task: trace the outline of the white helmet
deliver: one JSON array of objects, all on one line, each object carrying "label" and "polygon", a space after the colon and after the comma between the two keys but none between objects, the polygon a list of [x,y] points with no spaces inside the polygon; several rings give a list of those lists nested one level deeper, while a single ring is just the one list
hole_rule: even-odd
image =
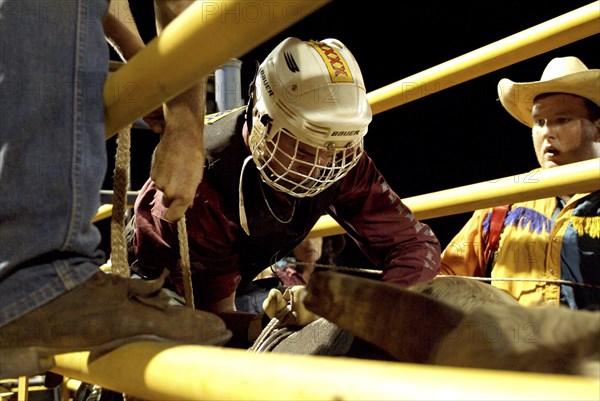
[{"label": "white helmet", "polygon": [[342,43],[334,39],[319,41],[302,41],[296,38],[287,38],[274,49],[260,66],[255,78],[252,111],[252,127],[249,137],[249,145],[253,159],[266,183],[278,190],[299,198],[316,195],[344,176],[357,162],[363,151],[363,138],[367,131],[372,115],[360,69],[354,57]]}]

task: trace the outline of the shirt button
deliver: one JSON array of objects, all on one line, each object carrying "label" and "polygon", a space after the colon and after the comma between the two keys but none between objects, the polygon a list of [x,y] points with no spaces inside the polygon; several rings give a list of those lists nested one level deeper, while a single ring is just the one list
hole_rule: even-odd
[{"label": "shirt button", "polygon": [[558,241],[558,238],[556,237],[555,237],[551,240],[555,243],[559,242]]},{"label": "shirt button", "polygon": [[551,275],[555,275],[555,272],[552,268],[550,271]]}]

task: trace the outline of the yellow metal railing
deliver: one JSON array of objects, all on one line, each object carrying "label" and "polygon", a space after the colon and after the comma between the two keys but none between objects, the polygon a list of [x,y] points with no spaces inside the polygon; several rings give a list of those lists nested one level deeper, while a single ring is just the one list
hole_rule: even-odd
[{"label": "yellow metal railing", "polygon": [[369,93],[368,97],[374,114],[379,113],[437,92],[538,55],[596,34],[600,33],[600,2],[596,1],[590,4],[483,47],[398,81]]},{"label": "yellow metal railing", "polygon": [[[463,213],[494,206],[567,194],[592,192],[600,189],[600,159],[598,158],[543,170],[536,170],[521,174],[411,197],[403,198],[403,203],[409,207],[417,219],[421,220]],[[309,237],[322,237],[344,233],[343,229],[328,215],[323,215],[310,232]],[[94,221],[110,217],[112,213],[112,205],[106,204],[100,207]]]},{"label": "yellow metal railing", "polygon": [[[600,158],[584,161],[542,170],[537,170],[521,174],[417,196],[403,198],[403,203],[409,207],[417,219],[421,220],[458,214],[495,206],[567,194],[592,192],[600,189]],[[344,233],[343,228],[328,215],[321,217],[309,234],[309,237],[321,237]]]},{"label": "yellow metal railing", "polygon": [[93,356],[86,352],[56,355],[57,368],[53,371],[75,379],[113,389],[148,400],[186,400],[190,401],[213,400],[485,400],[562,400],[588,400],[597,399],[600,381],[584,377],[474,369],[364,360],[341,357],[309,356],[269,353],[250,353],[243,350],[204,346],[170,346],[154,342],[128,344],[102,356]]}]

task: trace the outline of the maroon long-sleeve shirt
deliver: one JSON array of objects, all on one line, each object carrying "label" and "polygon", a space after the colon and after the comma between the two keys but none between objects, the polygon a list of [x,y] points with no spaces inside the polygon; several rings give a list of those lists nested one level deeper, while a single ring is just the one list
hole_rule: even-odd
[{"label": "maroon long-sleeve shirt", "polygon": [[[316,196],[298,199],[273,190],[261,180],[257,168],[251,160],[242,168],[249,152],[242,138],[245,110],[239,109],[207,122],[204,133],[207,156],[204,177],[198,189],[193,203],[186,215],[195,300],[198,307],[225,298],[234,292],[241,280],[249,281],[265,268],[285,256],[305,238],[320,216],[328,213],[344,228],[370,260],[382,269],[382,280],[405,286],[432,278],[439,272],[440,245],[432,230],[425,224],[418,221],[388,184],[365,151],[358,163],[344,178]],[[181,273],[178,267],[179,253],[177,231],[177,224],[163,220],[165,209],[162,203],[162,194],[149,179],[142,189],[135,205],[136,229],[134,239],[134,253],[143,272],[149,276],[157,275],[165,267],[171,271],[170,279],[179,292],[183,293]],[[239,192],[240,176],[242,176],[244,201],[250,232],[248,236],[241,227],[239,217]]]}]

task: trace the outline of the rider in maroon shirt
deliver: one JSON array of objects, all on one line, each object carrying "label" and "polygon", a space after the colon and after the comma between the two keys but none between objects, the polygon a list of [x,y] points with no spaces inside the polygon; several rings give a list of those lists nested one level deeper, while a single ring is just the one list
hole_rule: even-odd
[{"label": "rider in maroon shirt", "polygon": [[[343,44],[333,38],[319,42],[288,38],[275,48],[260,67],[251,88],[249,105],[207,117],[204,132],[206,155],[203,180],[186,215],[195,307],[219,313],[233,311],[236,288],[249,282],[262,270],[284,257],[305,238],[320,217],[327,213],[341,225],[369,259],[382,269],[382,280],[404,286],[433,278],[439,272],[440,244],[430,228],[417,220],[387,183],[363,148],[363,139],[372,117],[361,72],[353,56]],[[136,270],[146,277],[156,277],[165,268],[170,270],[170,284],[183,295],[182,275],[179,266],[177,224],[166,220],[163,195],[149,179],[142,189],[135,205],[135,230],[133,244]]]}]

